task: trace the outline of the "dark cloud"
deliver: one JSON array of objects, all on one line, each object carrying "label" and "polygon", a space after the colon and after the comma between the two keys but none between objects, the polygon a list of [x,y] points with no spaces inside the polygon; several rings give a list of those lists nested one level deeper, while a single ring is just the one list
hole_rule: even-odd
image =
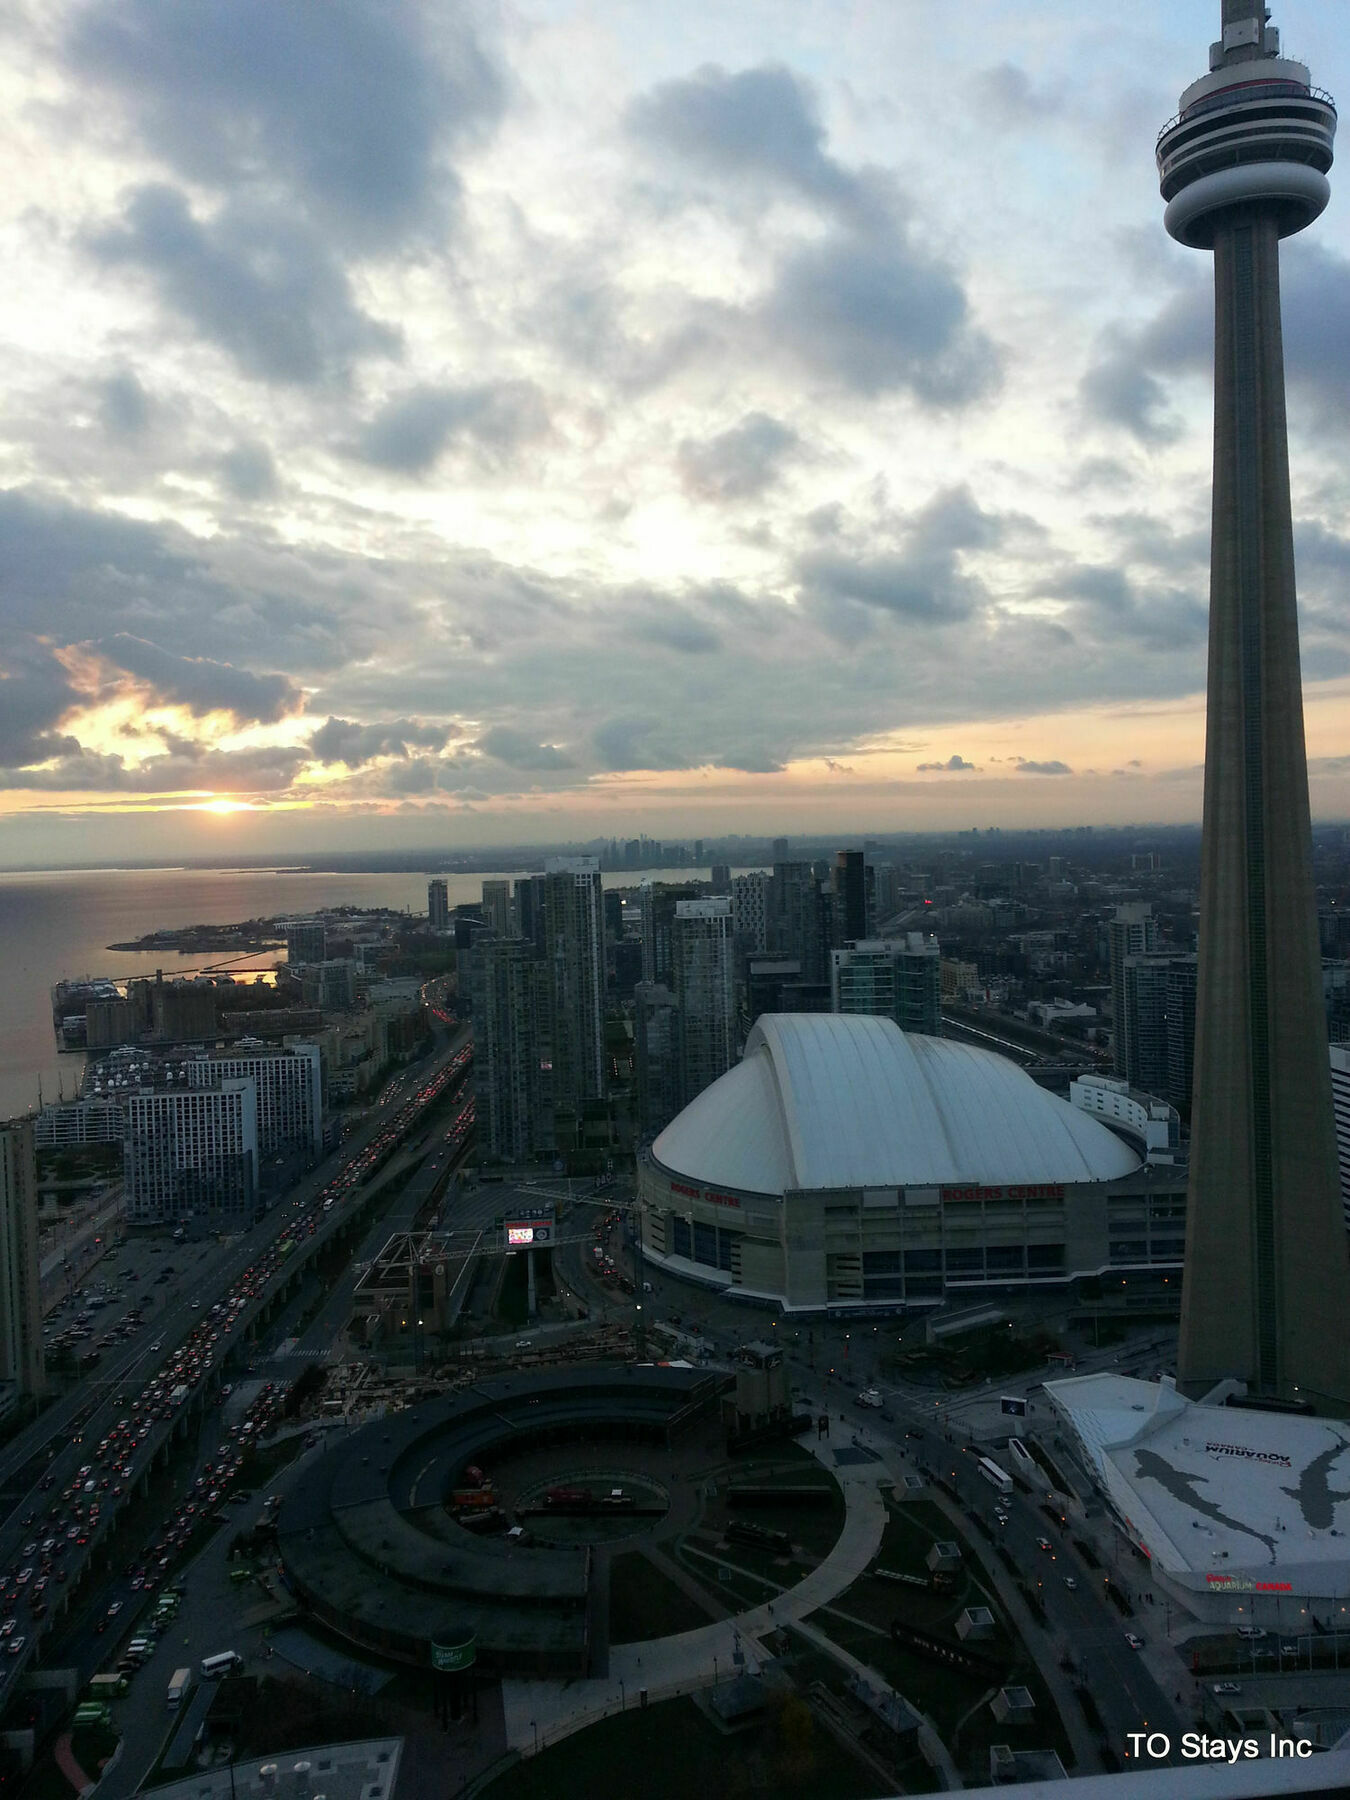
[{"label": "dark cloud", "polygon": [[784,762],[765,751],[751,747],[733,748],[720,751],[715,758],[710,760],[715,767],[755,774],[780,773],[785,766]]},{"label": "dark cloud", "polygon": [[556,770],[574,767],[573,759],[555,745],[537,743],[525,734],[507,726],[496,726],[481,734],[474,747],[483,753],[514,768],[525,770]]},{"label": "dark cloud", "polygon": [[119,371],[99,383],[98,414],[104,430],[111,437],[118,440],[135,439],[144,436],[150,425],[152,408],[149,395],[135,374],[129,371]]},{"label": "dark cloud", "polygon": [[1182,370],[1211,369],[1213,350],[1213,292],[1208,283],[1192,275],[1180,282],[1166,304],[1148,324],[1138,329],[1109,328],[1100,335],[1092,361],[1080,384],[1080,401],[1088,417],[1110,426],[1122,427],[1149,447],[1175,442],[1183,428],[1179,416],[1170,410],[1171,394],[1167,378]]},{"label": "dark cloud", "polygon": [[652,718],[629,716],[616,717],[603,722],[594,732],[593,741],[601,767],[616,772],[643,769],[675,769],[688,767],[689,763],[670,743],[657,742],[657,723]]},{"label": "dark cloud", "polygon": [[1153,446],[1174,442],[1181,432],[1181,420],[1169,410],[1169,394],[1163,383],[1142,364],[1137,342],[1114,336],[1100,351],[1080,382],[1080,399],[1088,415],[1101,423],[1125,428],[1146,445]]},{"label": "dark cloud", "polygon": [[1000,354],[990,340],[972,324],[965,292],[952,269],[912,244],[902,223],[875,235],[838,235],[800,246],[781,261],[770,293],[759,309],[759,320],[770,341],[794,358],[813,375],[865,396],[906,389],[919,400],[936,408],[961,407],[992,391],[1000,377]]},{"label": "dark cloud", "polygon": [[876,169],[851,170],[828,153],[814,90],[786,67],[768,65],[734,73],[707,65],[691,77],[663,84],[631,104],[627,117],[630,133],[658,154],[666,177],[672,163],[720,183],[719,191],[734,200],[758,202],[765,191],[806,201],[828,220],[826,233],[798,243],[779,258],[769,293],[740,319],[773,352],[782,352],[817,378],[867,396],[904,389],[932,407],[961,406],[990,391],[1000,378],[1000,352],[972,323],[965,293],[954,271],[911,241],[904,200],[890,176]]},{"label": "dark cloud", "polygon": [[0,762],[19,765],[37,763],[71,747],[72,740],[58,737],[53,730],[84,698],[65,667],[53,654],[49,646],[26,634],[7,632],[0,644]]},{"label": "dark cloud", "polygon": [[709,704],[707,695],[694,714],[695,731],[680,730],[680,723],[629,714],[607,719],[592,735],[599,766],[613,772],[710,767],[753,773],[775,773],[786,765],[774,742],[786,735],[780,722],[737,719],[726,702]]},{"label": "dark cloud", "polygon": [[451,2],[431,9],[401,0],[322,0],[322,4],[291,6],[271,0],[93,0],[76,11],[65,49],[74,71],[116,93],[154,151],[194,184],[287,197],[313,220],[360,248],[380,247],[444,222],[460,188],[447,154],[477,137],[500,117],[504,102],[503,82],[474,29],[467,6]]},{"label": "dark cloud", "polygon": [[408,758],[413,747],[440,750],[455,732],[452,727],[404,719],[365,724],[330,716],[324,725],[312,733],[308,741],[312,755],[325,764],[343,763],[350,768],[360,767],[380,757]]},{"label": "dark cloud", "polygon": [[722,647],[723,639],[718,632],[667,596],[651,596],[647,602],[649,609],[645,617],[627,616],[626,629],[631,636],[684,654],[699,655],[710,653]]},{"label": "dark cloud", "polygon": [[978,772],[978,768],[959,754],[954,754],[944,762],[927,762],[916,765],[918,772]]},{"label": "dark cloud", "polygon": [[241,501],[250,502],[267,499],[276,494],[280,487],[275,462],[268,447],[258,442],[242,441],[220,456],[219,467],[220,480],[228,492]]},{"label": "dark cloud", "polygon": [[885,205],[875,173],[851,173],[825,151],[825,135],[813,89],[782,65],[766,65],[733,73],[707,64],[690,77],[664,83],[631,104],[627,117],[630,133],[664,155],[674,154],[705,172],[766,185],[793,193],[853,223],[873,224]]},{"label": "dark cloud", "polygon": [[309,385],[345,377],[359,357],[396,355],[402,346],[399,332],[362,312],[353,299],[348,278],[319,235],[291,216],[231,201],[205,222],[195,217],[181,191],[158,183],[137,188],[126,197],[120,223],[97,230],[88,240],[91,251],[105,267],[128,266],[148,276],[162,302],[234,359],[244,373],[270,382]]},{"label": "dark cloud", "polygon": [[937,623],[966,618],[975,607],[977,592],[973,585],[959,578],[951,567],[935,567],[898,553],[850,555],[818,549],[799,557],[796,571],[804,589],[813,597],[858,602],[865,606],[918,621]]},{"label": "dark cloud", "polygon": [[204,658],[187,658],[171,654],[140,638],[121,633],[96,645],[103,659],[148,685],[157,701],[185,706],[197,717],[220,711],[231,713],[238,723],[272,723],[299,709],[304,691],[286,675],[257,673],[233,665]]},{"label": "dark cloud", "polygon": [[0,786],[31,791],[58,792],[109,792],[147,794],[218,793],[233,795],[275,794],[287,790],[307,760],[305,751],[289,747],[266,747],[232,751],[204,750],[194,754],[180,751],[131,764],[118,754],[100,754],[76,745],[46,768],[0,768]]},{"label": "dark cloud", "polygon": [[73,505],[37,490],[0,490],[0,609],[8,627],[74,644],[124,631],[183,657],[204,656],[229,663],[242,645],[265,644],[279,665],[305,672],[344,667],[384,643],[409,614],[407,600],[381,562],[218,535],[200,541],[175,525],[151,524]]},{"label": "dark cloud", "polygon": [[503,381],[463,387],[420,385],[390,400],[364,427],[351,449],[359,459],[395,472],[416,475],[429,471],[443,452],[454,443],[468,443],[482,460],[494,464],[508,461],[516,451],[547,433],[548,413],[542,393],[532,381]]},{"label": "dark cloud", "polygon": [[1100,642],[1108,644],[1126,639],[1155,650],[1170,651],[1193,649],[1205,642],[1208,632],[1208,607],[1195,591],[1166,585],[1146,587],[1123,568],[1112,565],[1074,565],[1047,586],[1046,593],[1075,603],[1078,620]]},{"label": "dark cloud", "polygon": [[463,765],[454,759],[426,757],[412,757],[405,761],[398,761],[381,768],[376,778],[378,791],[395,796],[427,794],[440,790],[454,789],[457,782],[462,782]]},{"label": "dark cloud", "polygon": [[997,545],[1005,528],[999,517],[983,512],[963,485],[940,492],[908,520],[901,547],[895,550],[819,548],[806,551],[797,558],[796,573],[805,595],[828,610],[842,602],[920,622],[941,623],[966,618],[988,598],[982,584],[961,569],[961,553]]},{"label": "dark cloud", "polygon": [[1008,61],[976,73],[970,88],[981,125],[993,124],[1006,129],[1047,122],[1064,111],[1065,95],[1061,88],[1035,84],[1023,68]]},{"label": "dark cloud", "polygon": [[1301,520],[1296,522],[1294,530],[1297,563],[1300,571],[1315,571],[1342,578],[1350,574],[1350,537],[1341,536],[1315,520]]},{"label": "dark cloud", "polygon": [[784,464],[801,451],[801,441],[796,432],[763,412],[751,412],[727,430],[705,440],[685,439],[680,445],[677,458],[684,490],[693,497],[725,504],[759,497],[780,479]]},{"label": "dark cloud", "polygon": [[141,522],[72,506],[61,501],[12,489],[0,492],[0,599],[8,627],[36,631],[53,631],[69,639],[90,637],[109,624],[109,609],[137,611],[139,598],[150,588],[185,587],[202,572],[199,557],[191,551],[168,548],[168,534]]},{"label": "dark cloud", "polygon": [[[1283,329],[1287,376],[1297,390],[1300,407],[1308,409],[1314,427],[1343,437],[1350,425],[1350,260],[1315,241],[1299,237],[1282,246],[1281,260]],[[1302,423],[1295,409],[1294,424]]]},{"label": "dark cloud", "polygon": [[1140,332],[1138,341],[1140,357],[1146,366],[1167,370],[1189,367],[1211,371],[1213,363],[1214,300],[1210,281],[1193,278],[1177,285],[1176,292],[1150,323]]},{"label": "dark cloud", "polygon": [[1055,776],[1069,775],[1074,772],[1068,765],[1059,760],[1040,761],[1018,758],[1015,762],[1015,772],[1034,775]]},{"label": "dark cloud", "polygon": [[1210,540],[1208,519],[1190,529],[1179,529],[1151,514],[1135,511],[1091,515],[1089,523],[1110,533],[1118,545],[1121,559],[1132,566],[1142,564],[1175,575],[1181,572],[1208,571]]},{"label": "dark cloud", "polygon": [[592,254],[574,266],[550,244],[550,261],[561,260],[561,273],[547,275],[537,300],[525,309],[520,322],[529,334],[554,346],[570,362],[592,373],[600,372],[629,398],[636,398],[674,378],[696,362],[712,360],[724,349],[724,321],[720,309],[692,301],[686,293],[676,296],[653,317],[643,314],[630,292],[604,272],[603,259]]},{"label": "dark cloud", "polygon": [[[1083,384],[1082,396],[1089,415],[1124,427],[1146,443],[1167,442],[1177,434],[1177,422],[1166,413],[1168,380],[1184,373],[1209,380],[1213,365],[1213,297],[1208,277],[1195,276],[1184,282],[1149,323],[1137,330],[1108,333]],[[1295,399],[1290,422],[1344,435],[1350,414],[1350,261],[1313,240],[1297,238],[1281,249],[1281,302],[1286,378]]]}]

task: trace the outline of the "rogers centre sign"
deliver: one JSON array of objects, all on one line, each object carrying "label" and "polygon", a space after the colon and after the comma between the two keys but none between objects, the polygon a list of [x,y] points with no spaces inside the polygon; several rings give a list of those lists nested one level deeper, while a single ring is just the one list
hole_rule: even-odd
[{"label": "rogers centre sign", "polygon": [[672,1180],[669,1184],[671,1192],[693,1199],[701,1199],[710,1204],[739,1208],[741,1204],[740,1199],[730,1195],[714,1191],[695,1188]]},{"label": "rogers centre sign", "polygon": [[1261,1452],[1248,1447],[1210,1441],[1205,1444],[1206,1453],[1234,1457],[1245,1460],[1286,1468],[1292,1468],[1290,1457],[1277,1452]]},{"label": "rogers centre sign", "polygon": [[943,1203],[989,1200],[1064,1200],[1064,1187],[1059,1184],[1040,1184],[1036,1185],[942,1187],[940,1195]]}]

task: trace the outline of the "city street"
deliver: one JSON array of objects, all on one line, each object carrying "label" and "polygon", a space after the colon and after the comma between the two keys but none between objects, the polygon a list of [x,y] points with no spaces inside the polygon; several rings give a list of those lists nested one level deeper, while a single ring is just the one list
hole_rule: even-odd
[{"label": "city street", "polygon": [[[884,1457],[899,1479],[924,1467],[952,1485],[972,1544],[994,1573],[1000,1570],[992,1545],[974,1526],[977,1519],[1002,1543],[1035,1590],[1048,1616],[1043,1641],[1031,1647],[1057,1667],[1066,1656],[1073,1659],[1072,1680],[1092,1693],[1105,1727],[1105,1741],[1119,1748],[1126,1732],[1148,1725],[1174,1734],[1193,1723],[1192,1684],[1176,1651],[1166,1643],[1164,1607],[1139,1604],[1133,1618],[1124,1618],[1104,1596],[1105,1568],[1091,1569],[1071,1546],[1069,1529],[1050,1522],[1039,1506],[1044,1497],[1014,1489],[1007,1499],[1008,1525],[995,1519],[995,1492],[977,1472],[975,1454],[962,1445],[1005,1439],[1021,1422],[1000,1413],[999,1396],[1032,1394],[1025,1376],[969,1392],[934,1392],[884,1379],[880,1363],[898,1336],[897,1326],[881,1320],[794,1323],[776,1311],[753,1308],[665,1276],[647,1262],[644,1272],[654,1291],[645,1297],[653,1323],[673,1325],[691,1347],[714,1362],[752,1338],[780,1341],[801,1405],[841,1420]],[[593,1316],[633,1319],[635,1300],[596,1282],[585,1242],[565,1242],[558,1252],[568,1280],[590,1304]],[[1077,1371],[1154,1361],[1168,1344],[1153,1328],[1127,1344],[1084,1356]],[[857,1405],[856,1393],[875,1384],[885,1411]],[[578,1206],[571,1215],[571,1238],[581,1237],[587,1214]],[[1109,1570],[1127,1592],[1134,1587],[1133,1572]],[[1144,1650],[1131,1649],[1126,1630],[1144,1640]]]}]

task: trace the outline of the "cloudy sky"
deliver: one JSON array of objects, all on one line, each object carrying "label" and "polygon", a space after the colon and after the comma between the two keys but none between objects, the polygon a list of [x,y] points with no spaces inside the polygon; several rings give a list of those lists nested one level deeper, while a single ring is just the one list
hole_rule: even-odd
[{"label": "cloudy sky", "polygon": [[[0,16],[1,245],[7,277],[0,287],[0,864],[571,838],[1187,819],[1199,814],[1209,482],[1210,262],[1164,237],[1151,146],[1217,32],[1218,0],[949,0],[321,0],[13,0]],[[1314,813],[1350,816],[1350,177],[1322,222],[1284,250],[1285,317]],[[1275,21],[1322,86],[1349,91],[1342,0],[1284,0]]]}]

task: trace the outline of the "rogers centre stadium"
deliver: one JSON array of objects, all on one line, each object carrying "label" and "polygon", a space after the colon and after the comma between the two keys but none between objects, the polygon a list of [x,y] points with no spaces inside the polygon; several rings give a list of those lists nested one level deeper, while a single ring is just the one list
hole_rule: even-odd
[{"label": "rogers centre stadium", "polygon": [[1077,1279],[1110,1277],[1154,1296],[1179,1280],[1184,1248],[1185,1170],[1145,1166],[1134,1149],[1102,1123],[1045,1090],[1007,1058],[954,1040],[904,1033],[886,1017],[837,1014],[767,1014],[754,1024],[742,1061],[697,1096],[655,1140],[638,1165],[645,1255],[670,1273],[795,1311],[930,1307],[958,1297],[1066,1288]]}]

